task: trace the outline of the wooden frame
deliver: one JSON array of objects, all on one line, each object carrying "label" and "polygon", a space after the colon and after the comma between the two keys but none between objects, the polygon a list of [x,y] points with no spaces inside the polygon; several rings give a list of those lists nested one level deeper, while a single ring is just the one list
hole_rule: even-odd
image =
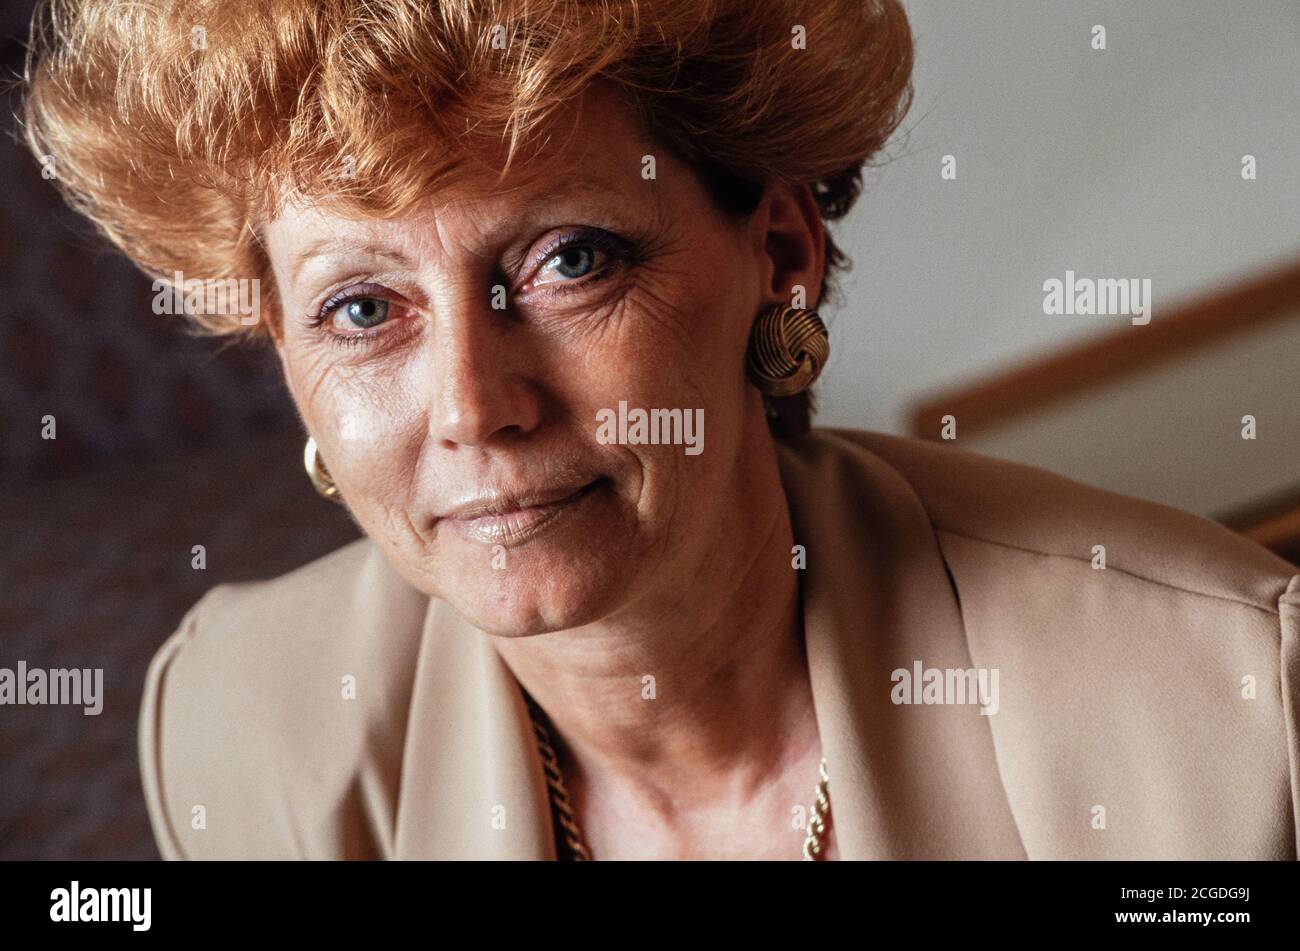
[{"label": "wooden frame", "polygon": [[1142,327],[1111,332],[1099,338],[922,400],[910,415],[910,432],[923,438],[938,439],[943,415],[954,415],[965,435],[1006,421],[1024,411],[1114,380],[1223,338],[1255,328],[1285,316],[1300,304],[1300,260],[1290,266],[1194,301]]},{"label": "wooden frame", "polygon": [[[909,416],[911,433],[929,439],[939,439],[944,415],[955,416],[964,436],[1011,421],[1019,414],[1116,381],[1197,349],[1295,314],[1300,308],[1300,261],[1196,300],[1140,328],[1114,332],[922,400]],[[1296,492],[1223,519],[1225,524],[1300,565],[1300,485]],[[1297,370],[1297,397],[1300,401],[1300,374]]]}]

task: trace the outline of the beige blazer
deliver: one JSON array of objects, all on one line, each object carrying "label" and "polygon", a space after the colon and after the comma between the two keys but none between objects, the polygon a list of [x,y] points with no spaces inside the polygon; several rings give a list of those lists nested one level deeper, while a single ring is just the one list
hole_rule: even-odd
[{"label": "beige blazer", "polygon": [[[916,440],[855,431],[820,430],[779,450],[797,543],[807,550],[801,578],[807,652],[815,709],[829,771],[835,833],[843,858],[1296,858],[1300,778],[1300,578],[1295,567],[1209,521],[1027,468]],[[216,587],[195,606],[150,663],[139,724],[142,775],[154,834],[166,858],[555,858],[544,776],[520,690],[487,636],[399,578],[364,538],[277,580]],[[917,672],[998,670],[997,704],[897,703],[907,685],[897,671]],[[356,699],[342,699],[345,677],[355,677]]]}]

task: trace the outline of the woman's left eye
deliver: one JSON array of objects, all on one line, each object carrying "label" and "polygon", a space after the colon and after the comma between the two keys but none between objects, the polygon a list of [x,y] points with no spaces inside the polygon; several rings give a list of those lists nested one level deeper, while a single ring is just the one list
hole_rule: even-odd
[{"label": "woman's left eye", "polygon": [[566,248],[555,255],[547,262],[547,266],[553,266],[555,272],[570,280],[585,276],[594,269],[598,254],[594,248],[582,245],[575,245]]},{"label": "woman's left eye", "polygon": [[542,259],[542,264],[528,285],[535,287],[572,284],[576,287],[599,279],[620,256],[619,247],[610,239],[606,240],[600,237],[574,236]]}]

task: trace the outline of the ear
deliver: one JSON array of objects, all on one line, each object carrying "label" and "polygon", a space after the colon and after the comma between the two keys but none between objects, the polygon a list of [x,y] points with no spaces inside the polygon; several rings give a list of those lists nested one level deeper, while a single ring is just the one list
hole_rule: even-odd
[{"label": "ear", "polygon": [[764,307],[774,304],[792,304],[796,287],[803,287],[805,308],[815,309],[819,301],[825,265],[825,228],[810,185],[794,186],[773,181],[768,186],[752,220],[754,225],[754,247],[759,259],[760,293]]}]

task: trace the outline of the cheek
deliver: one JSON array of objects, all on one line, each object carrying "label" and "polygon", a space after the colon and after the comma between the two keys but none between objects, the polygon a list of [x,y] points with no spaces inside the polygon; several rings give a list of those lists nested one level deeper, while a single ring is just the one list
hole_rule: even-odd
[{"label": "cheek", "polygon": [[[744,350],[752,317],[748,309],[742,272],[732,243],[712,234],[699,234],[681,242],[673,253],[640,267],[618,297],[578,340],[565,347],[563,358],[572,361],[566,372],[548,373],[570,396],[569,403],[591,410],[615,407],[620,399],[632,406],[670,408],[699,407],[726,417],[734,411],[744,393]],[[556,364],[550,371],[565,370]]]},{"label": "cheek", "polygon": [[326,463],[347,500],[355,508],[373,502],[399,503],[405,497],[422,438],[427,429],[419,391],[410,372],[343,366],[328,354],[305,352],[288,354],[286,365],[290,389],[309,432],[315,437]]},{"label": "cheek", "polygon": [[549,373],[588,440],[596,441],[601,417],[618,416],[620,401],[630,410],[679,410],[692,416],[691,437],[702,445],[700,454],[687,454],[683,445],[632,444],[600,447],[620,458],[619,472],[636,474],[624,482],[642,521],[657,526],[652,533],[669,546],[699,521],[701,513],[733,474],[743,431],[743,414],[749,410],[743,358],[751,319],[734,269],[715,256],[716,271],[683,266],[644,269],[601,322],[569,355],[581,354],[568,374]]}]

